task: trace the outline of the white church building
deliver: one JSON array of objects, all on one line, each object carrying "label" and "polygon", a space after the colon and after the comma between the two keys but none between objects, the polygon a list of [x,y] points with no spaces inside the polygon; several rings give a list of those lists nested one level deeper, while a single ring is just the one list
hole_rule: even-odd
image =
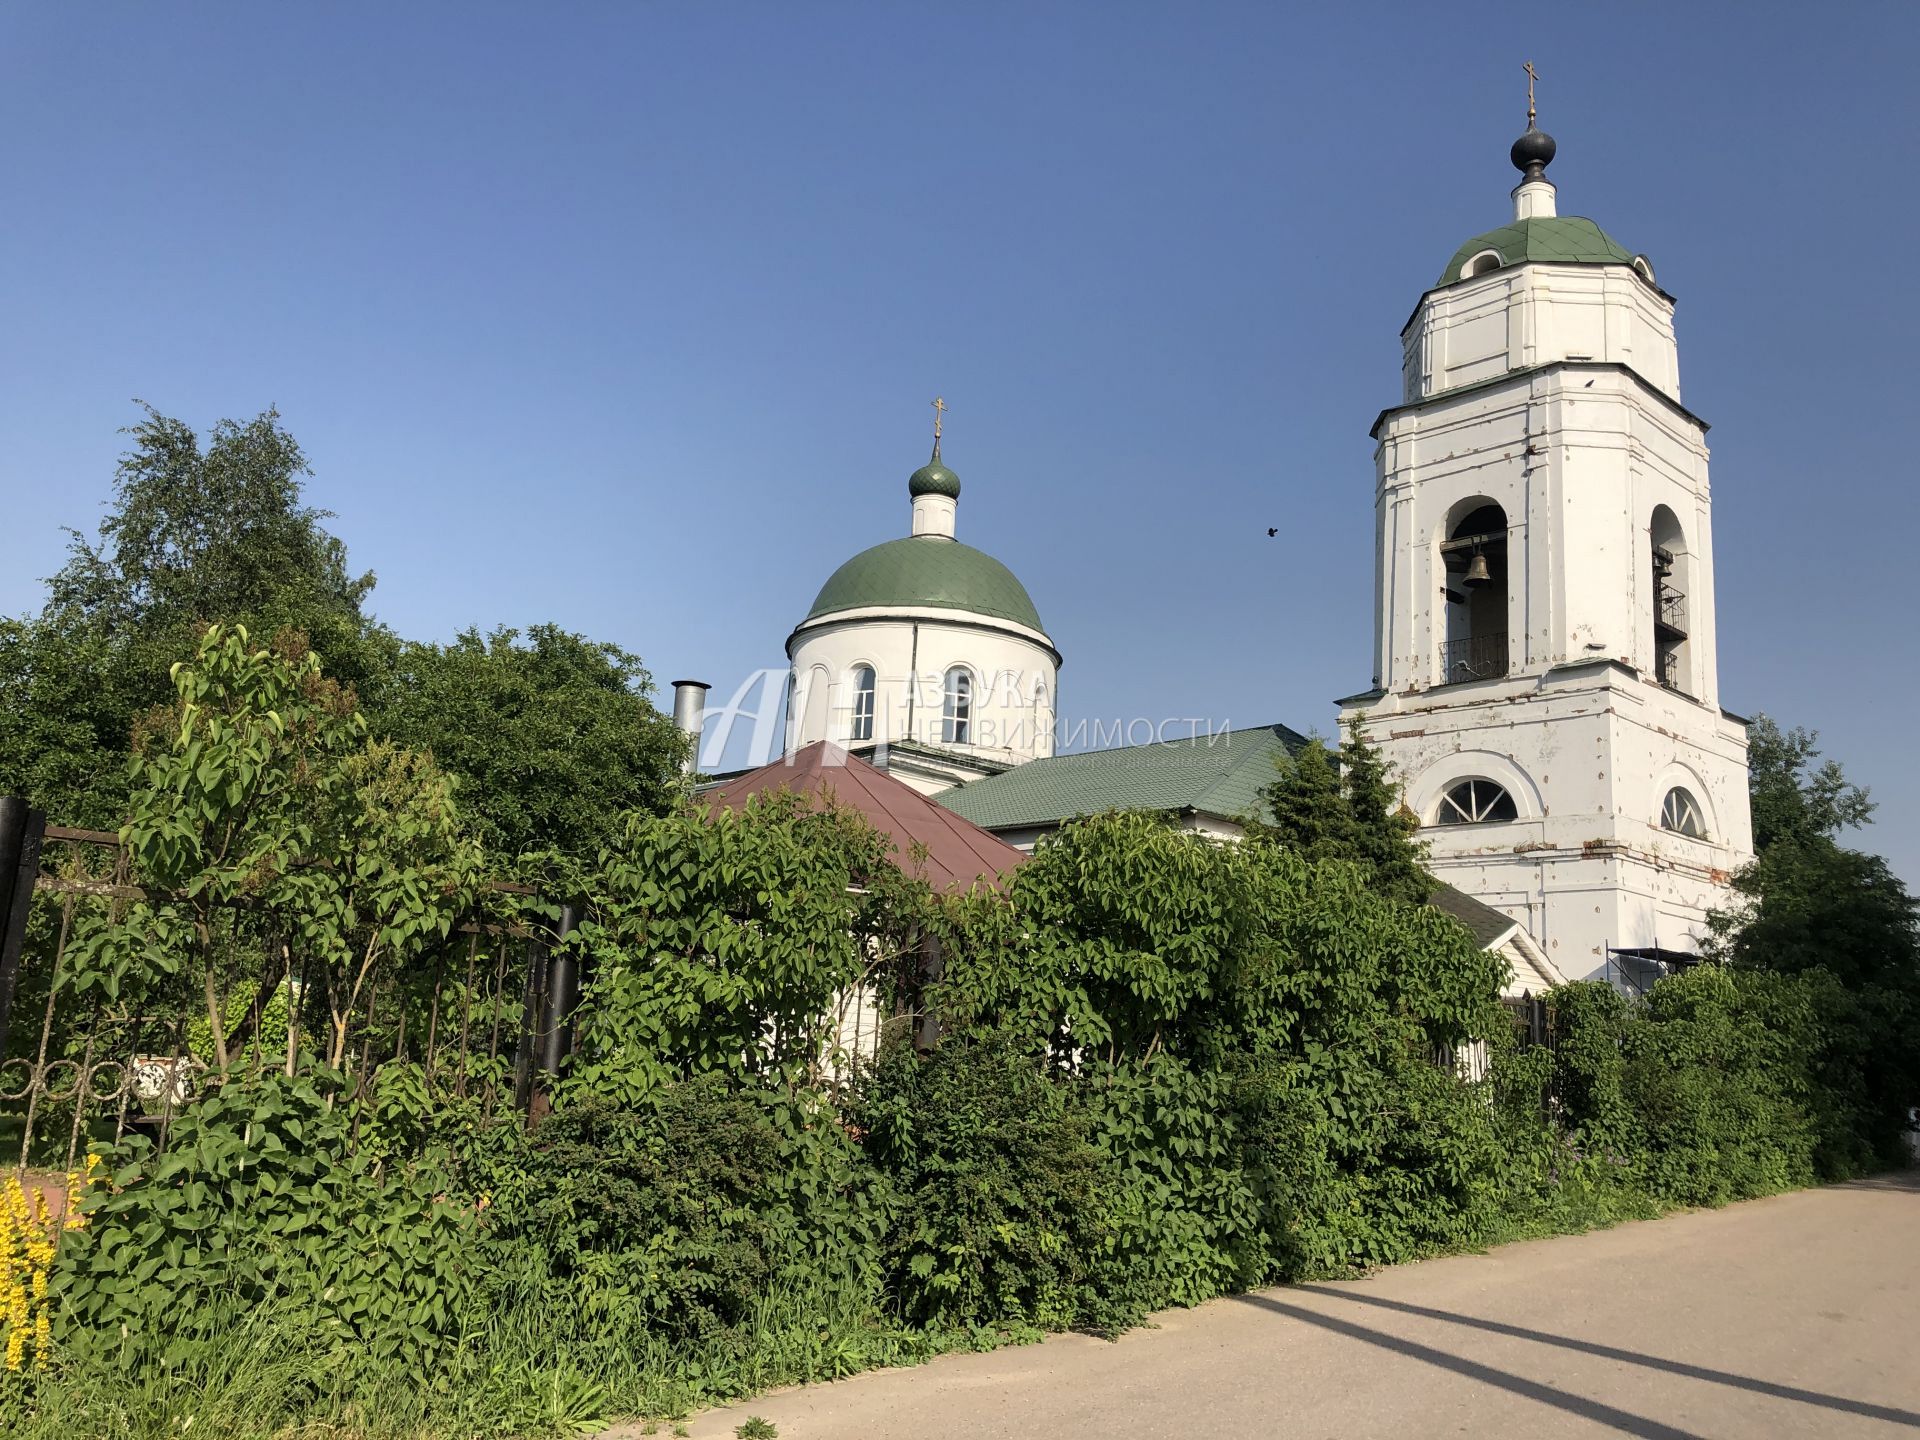
[{"label": "white church building", "polygon": [[1056,681],[1061,659],[1026,589],[1004,564],[955,537],[960,480],[941,460],[938,400],[932,459],[910,476],[911,533],[855,554],[832,574],[786,642],[789,670],[786,751],[826,739],[867,757],[883,755],[886,769],[928,794],[1054,754]]},{"label": "white church building", "polygon": [[[1388,758],[1420,823],[1447,906],[1516,961],[1516,989],[1598,974],[1636,984],[1695,952],[1709,912],[1727,903],[1729,876],[1751,857],[1745,723],[1719,706],[1706,425],[1682,404],[1672,300],[1647,257],[1619,245],[1590,219],[1560,215],[1548,168],[1555,145],[1531,122],[1511,154],[1520,174],[1510,222],[1464,243],[1418,301],[1403,332],[1401,398],[1376,420],[1376,581],[1372,685],[1340,702],[1342,724],[1357,723]],[[958,476],[941,461],[938,401],[932,460],[910,477],[911,533],[866,549],[835,570],[788,639],[787,753],[825,740],[867,759],[968,819],[1024,848],[1065,820],[1119,806],[1167,810],[1194,831],[1231,836],[1256,809],[1277,755],[1303,742],[1284,725],[1055,756],[1060,652],[1022,584],[1003,564],[957,539]]]}]

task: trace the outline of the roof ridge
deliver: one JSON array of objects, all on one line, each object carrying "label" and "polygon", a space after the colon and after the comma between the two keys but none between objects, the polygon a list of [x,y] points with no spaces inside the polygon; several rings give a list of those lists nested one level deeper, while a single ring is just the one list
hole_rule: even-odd
[{"label": "roof ridge", "polygon": [[[1245,766],[1267,760],[1272,763],[1271,758],[1264,753],[1247,748],[1241,757],[1233,762],[1196,800],[1196,808],[1205,808],[1205,802],[1213,797]],[[1273,729],[1283,730],[1304,742],[1305,737],[1300,737],[1288,727],[1277,725]],[[1283,737],[1281,741],[1283,748],[1289,748],[1286,741]],[[1224,813],[1217,811],[1209,813]]]}]

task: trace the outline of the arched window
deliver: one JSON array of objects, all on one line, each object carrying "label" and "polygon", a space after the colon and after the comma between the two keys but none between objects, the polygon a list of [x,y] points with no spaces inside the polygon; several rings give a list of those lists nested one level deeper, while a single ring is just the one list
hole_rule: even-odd
[{"label": "arched window", "polygon": [[1683,530],[1673,510],[1663,505],[1655,507],[1650,522],[1651,571],[1655,667],[1659,684],[1690,696],[1698,693],[1688,641],[1691,626],[1689,596],[1692,587],[1691,562]]},{"label": "arched window", "polygon": [[1496,250],[1484,250],[1460,267],[1460,279],[1470,280],[1477,275],[1487,275],[1500,268],[1500,252]]},{"label": "arched window", "polygon": [[971,742],[971,676],[963,667],[953,667],[945,675],[943,710],[943,738],[948,744],[967,744]]},{"label": "arched window", "polygon": [[1440,547],[1445,608],[1445,634],[1440,659],[1440,684],[1456,684],[1504,677],[1509,669],[1508,521],[1502,506],[1482,498],[1458,505]]},{"label": "arched window", "polygon": [[1691,838],[1704,839],[1707,834],[1705,823],[1698,803],[1688,790],[1675,786],[1667,792],[1663,803],[1660,823],[1662,828]]},{"label": "arched window", "polygon": [[1510,794],[1500,785],[1485,778],[1470,778],[1456,783],[1442,796],[1435,821],[1439,825],[1476,824],[1498,823],[1518,819],[1517,808]]},{"label": "arched window", "polygon": [[1653,270],[1650,263],[1644,255],[1636,256],[1632,262],[1633,269],[1650,285],[1657,286]]},{"label": "arched window", "polygon": [[855,668],[853,675],[853,701],[850,739],[855,742],[871,741],[874,734],[876,673],[871,666],[862,665]]}]

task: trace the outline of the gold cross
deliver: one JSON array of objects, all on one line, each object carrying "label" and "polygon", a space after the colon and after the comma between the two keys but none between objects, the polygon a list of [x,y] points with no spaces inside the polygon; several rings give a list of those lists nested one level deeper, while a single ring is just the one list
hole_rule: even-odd
[{"label": "gold cross", "polygon": [[936,412],[936,417],[934,429],[934,438],[937,443],[941,437],[943,414],[946,408],[943,398],[937,397],[932,405]]},{"label": "gold cross", "polygon": [[1529,59],[1523,67],[1528,76],[1528,125],[1530,129],[1535,128],[1536,113],[1535,102],[1535,82],[1538,76],[1532,63]]}]

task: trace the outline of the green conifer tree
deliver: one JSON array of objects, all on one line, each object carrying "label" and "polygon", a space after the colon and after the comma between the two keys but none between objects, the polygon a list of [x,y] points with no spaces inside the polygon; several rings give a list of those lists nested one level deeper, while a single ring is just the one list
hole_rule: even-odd
[{"label": "green conifer tree", "polygon": [[1412,903],[1425,903],[1435,886],[1425,867],[1427,848],[1418,838],[1419,821],[1401,798],[1389,765],[1356,723],[1350,725],[1339,754],[1344,792],[1352,816],[1358,857],[1375,871],[1377,888]]},{"label": "green conifer tree", "polygon": [[1410,904],[1423,904],[1432,892],[1434,882],[1424,869],[1425,847],[1417,840],[1418,820],[1402,805],[1388,764],[1354,724],[1336,754],[1318,737],[1278,761],[1279,776],[1262,794],[1272,819],[1252,824],[1250,833],[1289,847],[1311,860],[1336,859],[1358,863],[1370,873],[1373,889]]}]

